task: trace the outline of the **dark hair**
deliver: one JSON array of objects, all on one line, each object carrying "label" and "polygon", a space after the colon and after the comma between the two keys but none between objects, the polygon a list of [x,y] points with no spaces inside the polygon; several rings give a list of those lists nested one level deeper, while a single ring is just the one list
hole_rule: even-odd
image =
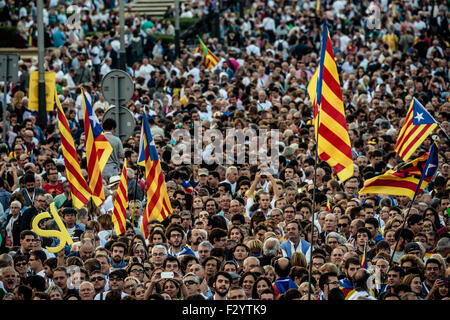
[{"label": "dark hair", "polygon": [[345,296],[341,289],[339,288],[334,288],[330,290],[328,294],[328,300],[345,300]]},{"label": "dark hair", "polygon": [[409,216],[407,220],[408,227],[409,227],[423,220],[423,216],[418,214],[413,214]]},{"label": "dark hair", "polygon": [[32,299],[32,295],[33,295],[32,289],[27,286],[23,285],[19,285],[17,288],[17,291],[18,295],[23,295],[25,301],[29,301]]},{"label": "dark hair", "polygon": [[213,228],[209,233],[209,239],[208,239],[211,244],[214,244],[215,240],[217,240],[228,235],[226,231],[224,229],[220,228]]},{"label": "dark hair", "polygon": [[42,250],[35,250],[31,252],[30,255],[33,255],[36,259],[40,260],[43,265],[47,258],[47,257],[46,253]]},{"label": "dark hair", "polygon": [[[262,281],[267,283],[268,289],[264,289],[266,290],[270,290],[270,292],[274,293],[274,291],[271,283],[269,279],[263,276],[256,279],[256,280],[253,287],[252,294],[252,298],[254,299],[258,299],[260,298],[257,292],[257,286],[258,282]],[[241,279],[243,279],[242,277]]]},{"label": "dark hair", "polygon": [[226,272],[222,271],[220,271],[218,272],[214,275],[213,282],[214,283],[216,282],[219,276],[222,276],[228,279],[230,283],[230,286],[232,282],[232,278],[230,274]]},{"label": "dark hair", "polygon": [[337,273],[333,272],[326,272],[328,273],[321,274],[319,280],[319,286],[322,291],[324,290],[324,285],[328,283],[329,276],[330,277],[337,277]]},{"label": "dark hair", "polygon": [[106,119],[102,122],[103,126],[103,128],[105,131],[109,131],[116,128],[117,126],[115,119],[109,118],[107,119]]},{"label": "dark hair", "polygon": [[181,264],[177,257],[173,256],[167,256],[163,262],[162,266],[164,270],[166,267],[167,262],[176,262],[178,266],[179,269],[181,269]]},{"label": "dark hair", "polygon": [[44,278],[44,277],[37,275],[31,275],[33,276],[29,276],[24,280],[24,284],[31,287],[32,289],[36,289],[36,291],[40,291],[44,292],[46,289],[46,282]]},{"label": "dark hair", "polygon": [[379,225],[379,223],[377,219],[373,217],[368,217],[370,218],[365,219],[365,223],[367,224],[371,224],[372,225],[377,229]]},{"label": "dark hair", "polygon": [[351,257],[347,259],[345,263],[345,269],[348,269],[350,265],[350,264],[359,265],[360,265],[360,261],[359,258],[355,257]]},{"label": "dark hair", "polygon": [[369,231],[370,230],[364,227],[362,227],[357,230],[357,234],[362,233],[366,233],[368,235],[369,239],[372,238],[371,232]]}]

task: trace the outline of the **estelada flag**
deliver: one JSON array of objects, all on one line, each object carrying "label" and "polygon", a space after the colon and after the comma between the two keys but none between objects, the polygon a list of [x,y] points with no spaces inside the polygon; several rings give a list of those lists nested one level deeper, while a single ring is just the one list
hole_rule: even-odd
[{"label": "estelada flag", "polygon": [[438,165],[438,154],[436,145],[433,143],[429,151],[417,158],[407,163],[402,164],[397,170],[389,170],[383,174],[372,178],[365,181],[363,188],[358,192],[362,194],[372,193],[377,194],[382,194],[398,196],[406,196],[413,200],[428,185],[437,169]]},{"label": "estelada flag", "polygon": [[420,103],[416,98],[413,98],[409,107],[405,121],[401,129],[394,149],[401,158],[406,161],[412,156],[415,151],[438,125],[437,121],[432,116]]}]

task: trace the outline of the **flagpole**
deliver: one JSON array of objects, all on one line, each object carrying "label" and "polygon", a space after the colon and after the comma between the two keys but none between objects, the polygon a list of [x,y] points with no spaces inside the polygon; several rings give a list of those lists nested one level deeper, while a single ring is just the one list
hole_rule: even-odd
[{"label": "flagpole", "polygon": [[[308,281],[309,285],[308,290],[308,300],[311,300],[311,290],[312,268],[312,256],[314,240],[314,233],[315,227],[314,220],[315,222],[316,200],[316,192],[317,184],[316,186],[317,174],[318,152],[319,129],[320,125],[320,119],[321,91],[321,84],[320,87],[320,95],[316,96],[317,110],[317,131],[315,139],[316,140],[315,149],[314,181],[312,213],[311,230],[311,242],[309,262],[309,270]],[[327,35],[325,34],[326,28],[326,22],[324,19],[324,30],[322,39],[321,52],[321,61],[324,57],[324,43],[324,39]],[[322,72],[320,69],[318,78],[321,82]],[[319,69],[322,68],[322,60],[319,65]],[[313,124],[315,127],[315,120],[313,116]]]},{"label": "flagpole", "polygon": [[[308,281],[309,285],[308,292],[308,300],[311,300],[311,289],[312,267],[312,256],[314,240],[314,234],[315,226],[314,221],[315,221],[316,199],[316,184],[317,174],[318,152],[318,143],[319,133],[319,129],[318,127],[317,132],[315,148],[315,155],[314,176],[314,180],[313,185],[314,183],[313,194],[313,199],[311,229],[311,242],[309,262],[309,270]],[[318,108],[317,121],[318,125],[320,122],[320,108]]]},{"label": "flagpole", "polygon": [[440,128],[447,138],[449,141],[450,139],[450,138],[446,131],[442,128],[440,123],[439,122],[437,123],[439,128]]},{"label": "flagpole", "polygon": [[138,164],[137,169],[137,173],[135,181],[135,187],[133,197],[133,208],[132,219],[132,223],[134,226],[135,212],[136,199],[137,189],[137,182],[139,178],[140,169]]},{"label": "flagpole", "polygon": [[[413,204],[417,196],[420,192],[422,184],[424,179],[427,174],[428,168],[430,164],[430,161],[433,161],[432,157],[435,153],[437,158],[437,156],[436,143],[433,143],[433,144],[430,149],[428,156],[428,158],[423,168],[421,175],[421,177],[418,184],[414,195],[410,202],[408,209],[401,228],[400,230],[403,230]],[[401,233],[400,233],[395,245],[395,246],[388,265],[388,270],[390,269],[392,261],[394,256],[400,239]],[[431,176],[431,178],[434,174],[434,171]],[[437,159],[436,157],[436,161],[437,163]]]},{"label": "flagpole", "polygon": [[[403,230],[408,217],[413,204],[415,200],[415,195],[414,197],[410,202],[407,212],[400,230]],[[401,235],[401,233],[400,233],[398,238],[396,241],[395,248],[394,246],[393,252],[390,258],[388,266],[388,272],[391,267],[391,263],[393,262],[393,258],[395,254]]]}]

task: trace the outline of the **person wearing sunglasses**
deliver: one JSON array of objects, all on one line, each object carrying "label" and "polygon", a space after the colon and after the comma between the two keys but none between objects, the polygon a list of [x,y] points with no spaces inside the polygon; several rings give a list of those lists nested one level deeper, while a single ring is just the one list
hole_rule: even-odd
[{"label": "person wearing sunglasses", "polygon": [[351,221],[351,217],[347,215],[341,215],[343,216],[339,217],[337,226],[338,228],[339,233],[345,237],[347,239],[349,239],[351,235],[350,225]]},{"label": "person wearing sunglasses", "polygon": [[187,289],[187,292],[188,296],[200,294],[206,298],[206,296],[202,294],[201,290],[200,289],[200,280],[198,276],[194,273],[190,272],[183,277],[183,282]]},{"label": "person wearing sunglasses", "polygon": [[14,268],[17,272],[19,274],[20,280],[20,284],[23,284],[27,276],[28,268],[28,260],[27,256],[23,255],[17,255],[14,259]]},{"label": "person wearing sunglasses", "polygon": [[95,291],[96,295],[100,293],[104,293],[106,290],[106,285],[107,283],[105,275],[100,271],[102,270],[94,270],[91,274],[90,281],[94,286]]}]

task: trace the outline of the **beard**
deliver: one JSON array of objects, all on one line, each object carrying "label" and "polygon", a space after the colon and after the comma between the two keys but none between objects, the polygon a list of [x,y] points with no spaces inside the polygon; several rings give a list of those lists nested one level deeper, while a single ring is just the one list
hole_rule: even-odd
[{"label": "beard", "polygon": [[122,262],[122,260],[123,260],[121,256],[117,255],[112,257],[112,261],[116,264]]}]

